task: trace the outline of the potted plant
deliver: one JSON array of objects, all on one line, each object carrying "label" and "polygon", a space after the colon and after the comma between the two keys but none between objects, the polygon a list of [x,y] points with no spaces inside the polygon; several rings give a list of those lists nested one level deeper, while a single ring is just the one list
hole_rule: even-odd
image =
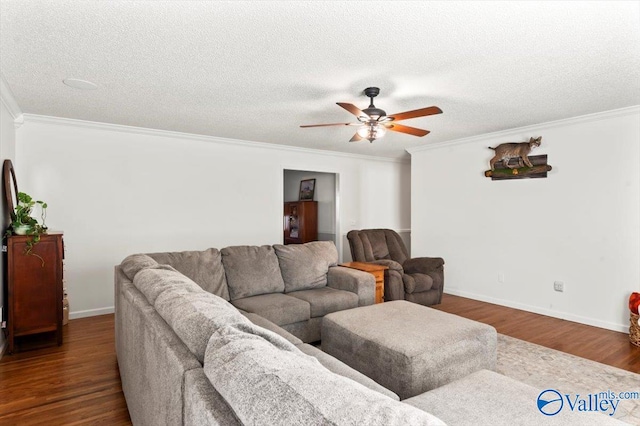
[{"label": "potted plant", "polygon": [[[27,235],[32,237],[26,241],[26,245],[25,254],[39,256],[33,252],[33,248],[40,240],[40,235],[46,233],[47,227],[45,223],[46,215],[47,203],[34,199],[26,193],[20,192],[17,194],[18,204],[15,208],[14,213],[15,217],[12,221],[6,235]],[[35,206],[39,206],[42,225],[32,215],[33,210]]]}]

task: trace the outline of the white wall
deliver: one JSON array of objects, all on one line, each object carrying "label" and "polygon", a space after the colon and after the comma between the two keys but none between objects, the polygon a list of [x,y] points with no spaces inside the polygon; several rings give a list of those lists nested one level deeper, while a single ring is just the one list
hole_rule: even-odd
[{"label": "white wall", "polygon": [[[640,289],[640,107],[621,110],[487,135],[420,150],[412,150],[412,233],[413,255],[436,255],[445,258],[445,292],[483,300],[620,331],[628,329],[628,295]],[[542,145],[534,154],[546,153],[553,168],[546,179],[493,181],[483,176],[493,152],[486,148],[503,142],[527,140],[542,135]],[[565,281],[565,293],[554,292],[553,284],[555,280]],[[504,273],[505,283],[498,283],[498,273]]]},{"label": "white wall", "polygon": [[242,244],[270,244],[282,242],[283,170],[288,169],[312,170],[340,174],[341,218],[344,233],[352,228],[375,226],[409,228],[409,192],[403,176],[409,176],[409,164],[341,154],[243,142],[126,127],[25,115],[25,123],[17,132],[18,177],[22,189],[49,203],[47,223],[51,229],[64,230],[66,250],[65,275],[73,317],[109,312],[113,305],[113,267],[129,254],[139,252],[191,250]]},{"label": "white wall", "polygon": [[[0,83],[0,170],[5,159],[10,159],[15,165],[15,142],[16,138],[14,121],[16,112],[15,106],[10,110],[11,105],[15,105],[12,96],[8,91],[3,80]],[[9,214],[4,194],[4,184],[0,184],[0,200],[1,212],[0,225],[3,233],[10,223],[9,218]],[[4,333],[0,330],[0,359],[5,349],[5,340]],[[4,262],[0,261],[0,279],[3,283],[1,288],[4,289],[4,266]],[[0,306],[4,306],[4,291],[0,289]],[[5,311],[4,316],[8,315]]]},{"label": "white wall", "polygon": [[288,170],[284,170],[284,201],[298,201],[299,197],[300,181],[310,179],[316,179],[314,195],[314,199],[318,204],[318,240],[326,240],[335,241],[335,232],[336,223],[335,219],[336,211],[336,188],[335,184],[336,180],[335,174],[331,173],[321,173],[308,171]]}]

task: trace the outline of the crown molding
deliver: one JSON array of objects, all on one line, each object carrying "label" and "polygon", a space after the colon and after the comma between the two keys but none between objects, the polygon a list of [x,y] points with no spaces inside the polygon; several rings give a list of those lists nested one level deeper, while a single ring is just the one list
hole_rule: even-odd
[{"label": "crown molding", "polygon": [[0,72],[0,100],[5,106],[13,118],[15,127],[18,128],[24,123],[24,115],[17,102],[10,88],[3,75]]},{"label": "crown molding", "polygon": [[264,142],[250,141],[180,132],[147,128],[74,119],[24,113],[24,122],[79,127],[100,130],[144,135],[171,138],[177,138],[197,141],[231,145],[293,152],[363,160],[405,164],[410,164],[410,158],[390,158],[346,153],[335,151],[323,150],[268,143]]},{"label": "crown molding", "polygon": [[595,113],[553,121],[515,128],[458,139],[431,144],[423,146],[405,149],[410,154],[414,154],[418,152],[427,151],[444,147],[468,144],[490,138],[511,136],[535,130],[545,129],[574,124],[597,121],[610,118],[636,114],[640,114],[640,105],[636,105],[628,107],[602,112]]}]

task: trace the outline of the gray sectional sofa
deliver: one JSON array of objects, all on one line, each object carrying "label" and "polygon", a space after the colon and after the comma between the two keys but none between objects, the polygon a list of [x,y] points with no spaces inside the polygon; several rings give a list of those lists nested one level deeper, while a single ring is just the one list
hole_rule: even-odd
[{"label": "gray sectional sofa", "polygon": [[321,318],[328,313],[374,303],[375,281],[371,275],[347,268],[337,267],[338,255],[335,245],[330,242],[313,242],[302,245],[242,246],[227,247],[219,250],[212,248],[201,252],[155,253],[147,255],[161,264],[168,264],[194,281],[207,291],[228,301],[241,311],[257,314],[293,334],[305,342],[320,341]]},{"label": "gray sectional sofa", "polygon": [[[201,251],[131,255],[115,268],[116,351],[124,395],[133,425],[444,425],[443,419],[451,424],[543,424],[547,420],[535,409],[535,402],[521,399],[494,416],[485,403],[487,397],[499,400],[513,394],[534,395],[537,390],[492,372],[480,372],[401,402],[396,394],[309,343],[320,338],[320,324],[324,315],[374,303],[374,277],[363,272],[337,266],[337,252],[331,243],[315,242],[302,245],[282,246],[245,246]],[[605,416],[575,419],[568,417],[553,425],[620,424]],[[484,395],[476,382],[480,379],[494,384],[496,395]],[[474,387],[473,392],[467,395],[465,390]]]},{"label": "gray sectional sofa", "polygon": [[[233,247],[193,252],[142,254],[129,256],[115,269],[116,313],[116,349],[123,390],[134,425],[237,425],[242,424],[267,425],[323,424],[440,425],[445,423],[424,411],[400,402],[397,395],[303,340],[318,340],[320,315],[341,309],[373,303],[375,282],[370,274],[337,266],[337,252],[331,243],[316,242],[294,246]],[[247,285],[252,280],[260,291]],[[264,304],[255,302],[262,295]]]}]

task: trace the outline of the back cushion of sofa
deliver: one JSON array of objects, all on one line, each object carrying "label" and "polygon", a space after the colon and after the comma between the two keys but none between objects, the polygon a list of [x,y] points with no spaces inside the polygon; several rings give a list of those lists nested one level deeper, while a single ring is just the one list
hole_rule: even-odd
[{"label": "back cushion of sofa", "polygon": [[142,270],[149,268],[157,267],[159,263],[147,255],[143,254],[134,254],[128,256],[122,261],[120,266],[122,270],[129,280],[133,281],[136,274]]},{"label": "back cushion of sofa", "polygon": [[158,253],[152,253],[147,255],[161,264],[168,264],[192,280],[205,290],[226,300],[230,300],[229,292],[226,279],[220,251],[214,248],[212,248],[202,251],[190,251]]},{"label": "back cushion of sofa", "polygon": [[257,335],[248,327],[236,327],[231,325],[220,328],[212,335],[206,350],[204,366],[204,372],[214,387],[223,397],[243,424],[268,425],[339,425],[343,424],[382,425],[445,425],[439,419],[425,412],[385,396],[343,376],[332,373],[324,367],[314,358],[304,354],[288,342],[279,343],[275,340]]},{"label": "back cushion of sofa", "polygon": [[304,244],[280,245],[273,245],[278,259],[285,286],[285,292],[290,292],[323,287],[327,285],[327,274],[329,267],[337,265],[338,259],[338,252],[333,242],[329,241],[317,241]]},{"label": "back cushion of sofa", "polygon": [[142,270],[136,275],[133,281],[134,286],[140,290],[151,305],[155,304],[157,298],[164,292],[168,290],[172,290],[184,293],[194,293],[203,292],[203,289],[191,280],[170,266],[166,265],[158,265],[155,267]]},{"label": "back cushion of sofa", "polygon": [[233,324],[239,326],[253,324],[227,301],[203,290],[192,293],[183,292],[176,289],[172,289],[164,292],[158,296],[154,306],[157,311],[201,363],[204,362],[205,351],[211,335],[221,327]]},{"label": "back cushion of sofa", "polygon": [[160,265],[154,269],[146,269],[139,272],[135,277],[133,283],[142,292],[149,302],[199,361],[203,364],[206,347],[210,337],[218,328],[230,324],[239,325],[254,325],[227,301],[204,290],[200,286],[184,275],[167,265]]},{"label": "back cushion of sofa", "polygon": [[235,246],[223,248],[221,252],[231,301],[232,300],[263,294],[284,292],[285,287],[277,257],[272,246]]}]

